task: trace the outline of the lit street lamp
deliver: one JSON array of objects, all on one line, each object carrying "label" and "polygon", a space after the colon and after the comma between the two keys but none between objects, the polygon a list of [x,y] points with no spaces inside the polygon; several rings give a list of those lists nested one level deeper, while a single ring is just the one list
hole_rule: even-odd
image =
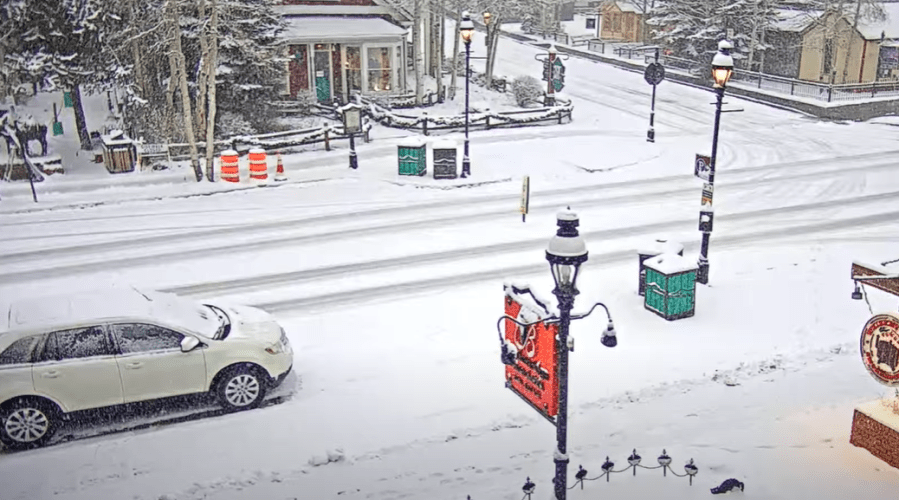
[{"label": "lit street lamp", "polygon": [[469,135],[469,91],[470,69],[470,46],[474,30],[474,26],[471,20],[468,12],[464,12],[462,20],[460,24],[460,34],[464,42],[466,51],[466,63],[465,67],[466,71],[465,102],[465,129],[464,152],[461,177],[466,179],[470,174],[469,143],[468,133]]},{"label": "lit street lamp", "polygon": [[[727,40],[721,40],[718,45],[718,50],[712,61],[712,75],[714,79],[714,86],[717,97],[712,148],[710,160],[708,184],[713,187],[716,169],[716,160],[720,118],[722,110],[722,103],[726,85],[733,73],[734,67],[733,59],[730,53],[734,46]],[[709,272],[708,251],[711,228],[712,213],[710,209],[701,211],[700,220],[701,227],[704,220],[708,221],[703,233],[700,254],[698,262],[697,282],[704,284],[708,284]]]}]

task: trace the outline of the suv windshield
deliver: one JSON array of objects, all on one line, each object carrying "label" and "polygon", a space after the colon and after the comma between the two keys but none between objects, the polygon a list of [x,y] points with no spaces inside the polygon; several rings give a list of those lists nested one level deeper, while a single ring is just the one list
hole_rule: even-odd
[{"label": "suv windshield", "polygon": [[224,340],[230,332],[231,327],[231,323],[230,319],[224,310],[216,306],[208,304],[204,305],[213,311],[219,319],[220,325],[212,339],[219,340]]}]

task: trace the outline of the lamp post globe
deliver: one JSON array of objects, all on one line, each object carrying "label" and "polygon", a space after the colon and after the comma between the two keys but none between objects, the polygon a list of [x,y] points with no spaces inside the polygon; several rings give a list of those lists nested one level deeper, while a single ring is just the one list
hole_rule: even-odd
[{"label": "lamp post globe", "polygon": [[714,88],[724,88],[733,74],[734,66],[734,62],[731,53],[733,46],[728,40],[721,40],[718,45],[718,51],[713,58],[712,63],[712,75],[715,82]]},{"label": "lamp post globe", "polygon": [[460,34],[464,43],[466,44],[470,44],[474,30],[474,26],[471,20],[470,15],[467,11],[463,13],[462,20],[460,24]]},{"label": "lamp post globe", "polygon": [[588,254],[585,241],[579,234],[577,228],[579,224],[578,216],[570,210],[565,210],[557,213],[557,234],[550,240],[546,252],[546,258],[550,265],[556,288],[553,293],[568,292],[572,297],[577,294],[576,282],[581,264],[588,259]]}]

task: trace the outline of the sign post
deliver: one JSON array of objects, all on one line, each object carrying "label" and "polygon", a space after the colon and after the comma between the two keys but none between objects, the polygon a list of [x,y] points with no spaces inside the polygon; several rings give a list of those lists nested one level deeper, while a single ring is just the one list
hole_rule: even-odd
[{"label": "sign post", "polygon": [[526,222],[526,216],[528,212],[529,204],[529,176],[524,176],[522,189],[520,211],[522,215],[522,222]]},{"label": "sign post", "polygon": [[358,169],[358,162],[355,150],[354,138],[354,134],[360,133],[362,129],[361,122],[361,108],[353,102],[343,107],[341,111],[343,118],[345,132],[348,134],[350,143],[349,167],[353,169]]},{"label": "sign post", "polygon": [[645,81],[652,86],[652,95],[651,106],[650,123],[647,135],[647,142],[654,142],[655,138],[654,123],[656,92],[657,85],[663,81],[665,76],[665,72],[664,68],[659,62],[659,48],[655,48],[655,60],[646,67],[644,74]]}]

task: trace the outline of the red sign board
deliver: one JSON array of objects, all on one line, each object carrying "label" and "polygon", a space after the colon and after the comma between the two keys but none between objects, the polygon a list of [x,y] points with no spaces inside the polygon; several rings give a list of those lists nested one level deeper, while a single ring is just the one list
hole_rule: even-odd
[{"label": "red sign board", "polygon": [[891,313],[874,315],[867,323],[863,330],[860,343],[861,356],[865,366],[869,372],[877,381],[889,386],[899,386],[899,316]]},{"label": "red sign board", "polygon": [[[505,339],[517,348],[518,354],[515,364],[506,366],[506,378],[508,387],[553,423],[558,411],[558,383],[557,376],[558,356],[556,339],[558,327],[557,323],[549,325],[541,322],[526,328],[517,325],[511,321],[505,320]],[[527,302],[516,298],[507,291],[505,299],[505,314],[524,324],[547,317],[546,313],[527,304]]]}]

